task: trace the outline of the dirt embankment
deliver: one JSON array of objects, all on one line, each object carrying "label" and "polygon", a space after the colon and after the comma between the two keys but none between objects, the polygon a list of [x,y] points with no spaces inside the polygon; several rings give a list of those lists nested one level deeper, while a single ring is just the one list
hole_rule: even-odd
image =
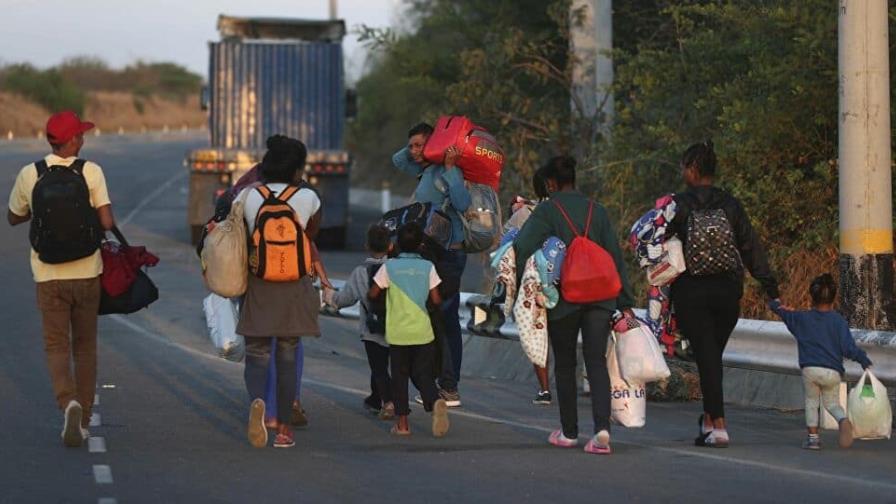
[{"label": "dirt embankment", "polygon": [[[206,112],[200,110],[198,95],[187,97],[182,100],[162,98],[157,96],[141,97],[130,93],[110,92],[95,92],[89,94],[82,119],[94,122],[101,131],[111,133],[120,131],[134,133],[148,130],[175,129],[186,127],[192,129],[203,127],[207,124]],[[16,137],[30,137],[42,134],[47,119],[52,112],[18,95],[0,92],[0,136],[7,137],[10,131]]]}]

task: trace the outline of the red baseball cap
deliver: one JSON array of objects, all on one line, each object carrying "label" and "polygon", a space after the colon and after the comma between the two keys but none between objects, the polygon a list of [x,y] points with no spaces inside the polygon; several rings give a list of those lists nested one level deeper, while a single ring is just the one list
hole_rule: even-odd
[{"label": "red baseball cap", "polygon": [[81,121],[77,114],[71,111],[62,111],[51,116],[48,120],[46,126],[46,132],[48,140],[51,144],[60,145],[66,143],[77,135],[85,132],[95,127],[94,123]]}]

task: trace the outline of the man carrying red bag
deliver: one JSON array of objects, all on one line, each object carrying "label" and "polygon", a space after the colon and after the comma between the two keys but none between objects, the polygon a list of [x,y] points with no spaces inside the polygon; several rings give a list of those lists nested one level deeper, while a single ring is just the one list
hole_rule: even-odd
[{"label": "man carrying red bag", "polygon": [[442,365],[442,373],[438,381],[441,396],[450,408],[461,406],[457,385],[460,378],[463,345],[459,318],[460,282],[466,263],[467,255],[463,249],[464,229],[460,214],[468,209],[471,203],[471,196],[465,185],[463,173],[454,165],[461,151],[452,144],[444,152],[443,164],[429,163],[424,157],[424,147],[435,129],[430,124],[420,123],[408,131],[408,145],[393,155],[393,164],[401,171],[418,178],[419,182],[414,194],[415,201],[432,204],[433,208],[444,209],[451,221],[452,230],[448,248],[438,253],[433,262],[442,281],[440,288],[443,300],[441,307],[444,316],[445,328]]}]

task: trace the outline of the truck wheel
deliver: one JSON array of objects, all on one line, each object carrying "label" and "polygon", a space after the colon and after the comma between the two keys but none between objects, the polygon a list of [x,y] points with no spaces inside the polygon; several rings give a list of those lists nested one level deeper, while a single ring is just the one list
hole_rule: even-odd
[{"label": "truck wheel", "polygon": [[191,243],[194,247],[198,245],[202,235],[203,227],[205,226],[199,225],[191,225],[190,228],[191,239]]}]

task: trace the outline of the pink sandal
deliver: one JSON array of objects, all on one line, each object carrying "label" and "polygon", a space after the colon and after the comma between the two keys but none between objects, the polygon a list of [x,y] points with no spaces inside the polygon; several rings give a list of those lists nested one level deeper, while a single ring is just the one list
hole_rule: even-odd
[{"label": "pink sandal", "polygon": [[610,438],[609,434],[606,430],[602,430],[588,441],[584,448],[585,453],[604,455],[608,455],[612,453],[609,443]]},{"label": "pink sandal", "polygon": [[562,430],[556,430],[550,434],[548,439],[549,443],[555,446],[565,448],[571,448],[577,446],[578,442],[578,439],[574,439],[566,438],[563,434]]}]

